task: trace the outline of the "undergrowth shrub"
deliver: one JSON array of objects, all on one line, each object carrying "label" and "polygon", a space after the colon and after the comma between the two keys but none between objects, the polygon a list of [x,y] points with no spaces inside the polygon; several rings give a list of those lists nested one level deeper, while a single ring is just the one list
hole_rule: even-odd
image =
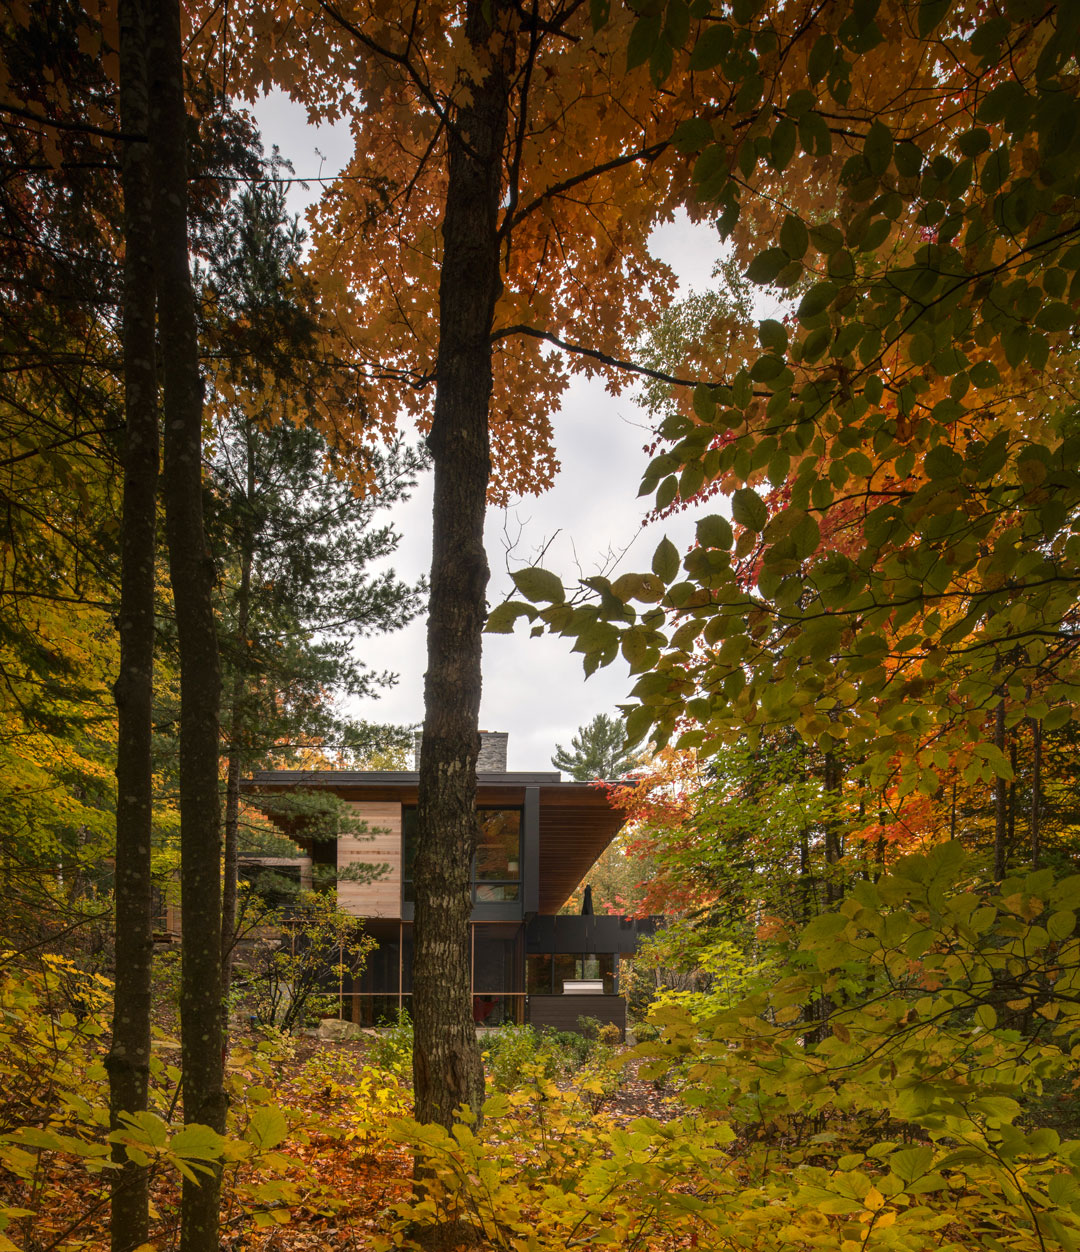
[{"label": "undergrowth shrub", "polygon": [[[151,1060],[149,1109],[122,1117],[120,1128],[110,1133],[107,1075],[104,1063],[111,1010],[110,986],[103,978],[83,974],[66,958],[46,954],[30,969],[13,963],[0,967],[0,1251],[104,1246],[112,1147],[119,1143],[129,1159],[149,1169],[155,1193],[154,1242],[166,1247],[177,1216],[180,1177],[196,1179],[217,1165],[223,1170],[223,1231],[280,1225],[290,1219],[291,1206],[314,1192],[302,1160],[285,1153],[286,1141],[304,1143],[303,1116],[279,1106],[274,1086],[283,1056],[273,1041],[232,1049],[227,1082],[231,1105],[225,1135],[198,1124],[185,1125],[178,1119],[180,1073],[174,1041],[155,1030],[156,1047]],[[337,1202],[328,1194],[319,1200],[329,1209]]]},{"label": "undergrowth shrub", "polygon": [[414,1036],[412,1019],[407,1010],[401,1008],[392,1022],[383,1024],[369,1043],[368,1056],[372,1065],[396,1077],[412,1079],[413,1043]]},{"label": "undergrowth shrub", "polygon": [[538,1031],[531,1026],[506,1023],[490,1033],[485,1040],[484,1058],[491,1083],[496,1091],[508,1092],[527,1080],[530,1074],[539,1074],[552,1078],[558,1065],[555,1052]]},{"label": "undergrowth shrub", "polygon": [[401,1206],[392,1241],[406,1244],[416,1228],[451,1219],[468,1224],[484,1247],[541,1250],[609,1243],[635,1250],[667,1241],[757,1252],[915,1252],[982,1247],[1030,1252],[1080,1247],[1080,1142],[1029,1121],[1047,1084],[1073,1080],[1080,1063],[1080,942],[1077,933],[1080,875],[1062,879],[1045,870],[992,884],[979,880],[960,845],[949,843],[903,860],[877,882],[858,881],[840,906],[795,934],[769,923],[758,937],[779,972],[775,984],[707,1017],[670,1003],[653,1016],[661,1038],[636,1048],[645,1078],[678,1069],[685,1075],[684,1114],[666,1123],[640,1117],[625,1127],[589,1112],[589,1079],[578,1096],[544,1080],[489,1100],[479,1128],[467,1118],[453,1132],[402,1120],[395,1132],[430,1172],[423,1195]]}]

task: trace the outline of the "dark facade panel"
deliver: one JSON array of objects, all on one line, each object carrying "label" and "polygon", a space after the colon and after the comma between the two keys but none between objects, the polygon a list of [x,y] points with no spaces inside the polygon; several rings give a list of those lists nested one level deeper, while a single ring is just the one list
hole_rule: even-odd
[{"label": "dark facade panel", "polygon": [[526,924],[526,950],[528,954],[559,953],[608,953],[631,954],[636,953],[639,939],[654,933],[661,919],[657,917],[633,918],[605,915],[541,915],[530,918]]},{"label": "dark facade panel", "polygon": [[583,1017],[592,1018],[603,1024],[615,1024],[625,1039],[626,1021],[626,1002],[619,995],[532,995],[527,998],[526,1009],[526,1021],[536,1027],[548,1027],[561,1031],[578,1031],[578,1018]]}]

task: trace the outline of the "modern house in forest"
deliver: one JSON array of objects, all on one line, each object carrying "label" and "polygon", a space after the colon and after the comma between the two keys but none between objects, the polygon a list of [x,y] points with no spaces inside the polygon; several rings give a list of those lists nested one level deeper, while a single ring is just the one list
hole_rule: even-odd
[{"label": "modern house in forest", "polygon": [[[582,1015],[625,1028],[625,1001],[618,995],[619,957],[635,952],[639,934],[652,932],[652,921],[600,915],[558,915],[560,910],[623,823],[602,787],[562,780],[559,773],[513,773],[506,770],[506,734],[484,733],[478,768],[477,803],[482,834],[472,869],[473,907],[471,921],[473,1007],[478,1026],[520,1021],[572,1030]],[[250,801],[287,791],[329,789],[368,827],[367,833],[314,843],[295,825],[287,831],[316,866],[323,864],[339,873],[351,865],[386,866],[373,881],[337,881],[339,907],[365,920],[365,930],[379,942],[359,975],[342,986],[347,1015],[362,1025],[374,1024],[410,1007],[413,905],[411,866],[416,832],[417,772],[329,771],[261,771],[244,785]]]}]

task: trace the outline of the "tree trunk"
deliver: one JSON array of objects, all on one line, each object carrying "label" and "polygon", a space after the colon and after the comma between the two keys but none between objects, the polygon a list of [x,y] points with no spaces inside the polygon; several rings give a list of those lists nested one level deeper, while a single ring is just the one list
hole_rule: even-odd
[{"label": "tree trunk", "polygon": [[450,1126],[462,1103],[479,1112],[485,1083],[471,1005],[469,922],[471,910],[470,868],[477,840],[476,793],[482,638],[489,570],[482,540],[490,469],[488,411],[492,386],[491,337],[495,304],[501,287],[497,233],[507,112],[510,36],[492,38],[489,16],[500,22],[503,4],[468,0],[465,32],[474,47],[491,46],[490,70],[482,83],[473,85],[472,99],[457,110],[449,135],[449,176],[443,232],[444,252],[440,283],[440,333],[434,413],[429,442],[434,462],[433,542],[424,723],[419,775],[418,817],[419,837],[415,864],[414,1047],[415,1112],[418,1120]]},{"label": "tree trunk", "polygon": [[[994,879],[999,882],[1004,878],[1006,865],[1007,827],[1008,818],[1007,785],[1005,780],[999,773],[995,779],[995,828],[994,851]],[[1005,747],[1005,704],[1003,698],[998,702],[995,712],[994,744],[1003,755]]]},{"label": "tree trunk", "polygon": [[830,904],[836,903],[843,898],[843,887],[839,877],[839,865],[842,854],[838,824],[839,818],[836,808],[840,793],[840,767],[833,753],[827,751],[824,756],[823,787],[829,804],[833,806],[825,815],[824,841],[825,861],[825,883],[826,901]]},{"label": "tree trunk", "polygon": [[1040,721],[1032,719],[1033,757],[1032,791],[1029,824],[1030,853],[1032,868],[1038,869],[1041,857],[1040,834],[1041,802],[1042,752],[1042,730]]},{"label": "tree trunk", "polygon": [[[115,882],[115,984],[111,1047],[106,1062],[110,1086],[110,1125],[117,1130],[122,1112],[135,1113],[146,1110],[151,1042],[152,919],[151,915],[152,733],[155,585],[155,527],[159,449],[153,257],[153,224],[148,144],[127,142],[122,147],[123,224],[125,244],[123,328],[125,432],[119,623],[120,665],[114,691],[118,714]],[[144,9],[141,0],[120,0],[120,122],[124,132],[146,135],[148,128]],[[112,1158],[123,1165],[111,1178],[111,1245],[113,1252],[129,1252],[148,1241],[148,1174],[117,1145]]]},{"label": "tree trunk", "polygon": [[[180,672],[179,788],[181,823],[182,968],[180,1001],[185,1123],[202,1123],[222,1132],[225,1118],[221,1021],[219,796],[218,789],[220,673],[213,599],[214,570],[204,530],[202,484],[202,386],[199,370],[194,296],[190,277],[187,220],[187,149],[179,0],[160,0],[155,9],[150,48],[150,130],[154,186],[155,258],[164,371],[164,463],[163,484],[171,582],[176,613]],[[220,1176],[216,1173],[183,1183],[180,1252],[217,1252]]]},{"label": "tree trunk", "polygon": [[230,992],[237,922],[240,776],[248,730],[245,715],[245,665],[250,612],[251,579],[254,555],[254,537],[251,511],[254,506],[255,477],[254,433],[249,425],[247,432],[246,463],[246,510],[241,522],[239,547],[241,566],[236,611],[235,666],[229,709],[228,750],[224,821],[224,859],[222,897],[221,946],[223,1038],[227,1047],[229,1021],[228,997]]}]

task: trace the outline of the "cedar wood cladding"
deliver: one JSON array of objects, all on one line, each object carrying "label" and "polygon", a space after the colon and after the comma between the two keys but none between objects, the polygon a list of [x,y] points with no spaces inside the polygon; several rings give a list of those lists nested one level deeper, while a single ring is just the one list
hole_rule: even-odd
[{"label": "cedar wood cladding", "polygon": [[339,881],[337,889],[339,906],[343,911],[362,917],[399,918],[401,914],[402,858],[401,804],[387,801],[351,801],[348,805],[351,817],[367,823],[367,832],[359,835],[345,834],[337,842],[337,863],[340,871],[357,864],[382,865],[388,867],[373,882]]},{"label": "cedar wood cladding", "polygon": [[[622,815],[611,807],[605,790],[592,785],[561,781],[553,773],[480,775],[477,799],[479,807],[516,807],[525,805],[526,789],[537,788],[539,799],[538,913],[557,913],[623,823]],[[345,837],[338,844],[339,864],[363,862],[388,864],[389,872],[371,884],[340,882],[338,889],[343,908],[359,916],[394,918],[401,916],[401,807],[417,803],[417,777],[415,773],[328,771],[269,771],[258,774],[244,785],[248,794],[291,787],[329,787],[349,803],[354,815],[385,831],[372,839]]]}]

